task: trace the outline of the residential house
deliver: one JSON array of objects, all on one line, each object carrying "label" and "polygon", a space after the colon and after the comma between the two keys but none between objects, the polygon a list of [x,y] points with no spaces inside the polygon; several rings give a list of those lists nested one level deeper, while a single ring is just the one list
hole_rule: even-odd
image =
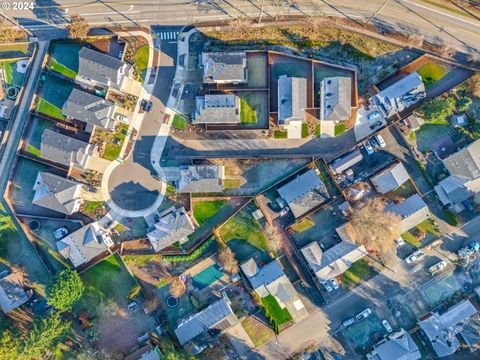
[{"label": "residential house", "polygon": [[438,312],[429,314],[426,316],[421,318],[418,323],[420,328],[424,333],[430,342],[437,356],[441,358],[454,354],[460,347],[460,342],[457,336],[462,333],[465,324],[469,319],[477,314],[477,310],[469,300],[463,300],[440,315]]},{"label": "residential house", "polygon": [[196,355],[203,351],[208,345],[224,331],[228,329],[232,326],[238,324],[238,319],[231,308],[229,298],[222,292],[222,298],[216,301],[201,311],[181,321],[176,328],[175,333],[180,344],[186,348],[191,354]]},{"label": "residential house", "polygon": [[177,242],[182,244],[188,241],[188,236],[194,232],[195,228],[191,220],[183,207],[179,208],[173,206],[159,214],[154,225],[147,234],[147,236],[154,250],[157,252]]},{"label": "residential house", "polygon": [[93,145],[49,129],[45,129],[41,136],[40,149],[40,156],[47,160],[64,166],[68,168],[73,167],[85,168],[86,165],[91,156],[95,155],[97,151],[95,146]]},{"label": "residential house", "polygon": [[149,342],[147,344],[141,347],[126,357],[125,356],[125,360],[159,360],[163,359],[163,355],[160,350],[157,346],[153,347]]},{"label": "residential house", "polygon": [[113,129],[114,121],[113,117],[115,110],[115,105],[113,102],[80,90],[74,89],[69,96],[62,108],[62,114],[68,118],[79,120],[87,123],[87,131],[92,133],[94,126],[106,129]]},{"label": "residential house", "polygon": [[87,263],[99,255],[108,251],[108,248],[113,246],[114,244],[108,232],[95,222],[87,225],[66,236],[57,242],[57,250],[63,257],[70,260],[74,267],[77,267]]},{"label": "residential house", "polygon": [[128,64],[118,59],[97,51],[84,47],[79,52],[79,68],[76,80],[83,85],[86,85],[94,87],[98,86],[106,89],[110,88],[121,89],[126,80],[133,74],[133,68]]},{"label": "residential house", "polygon": [[180,166],[178,169],[178,175],[175,175],[175,182],[178,193],[211,193],[222,192],[223,188],[224,167],[215,165],[190,165],[188,166]]},{"label": "residential house", "polygon": [[204,52],[202,54],[201,61],[203,69],[203,83],[224,84],[237,84],[246,83],[248,78],[247,73],[247,61],[245,52]]},{"label": "residential house", "polygon": [[367,360],[417,360],[422,358],[421,354],[416,344],[408,333],[408,332],[402,329],[400,331],[393,334],[387,339],[382,340],[381,342],[375,345],[373,351],[367,354]]},{"label": "residential house", "polygon": [[351,114],[352,81],[350,77],[330,77],[322,80],[320,86],[320,116],[322,133],[329,137],[334,137],[335,135],[334,129],[335,125],[350,118]]},{"label": "residential house", "polygon": [[[29,300],[30,296],[25,292],[21,279],[16,273],[10,273],[0,278],[0,307],[3,312],[6,313],[17,308]],[[2,274],[9,271],[5,270]]]},{"label": "residential house", "polygon": [[377,105],[385,118],[387,118],[408,108],[423,99],[426,95],[425,87],[421,77],[417,72],[413,72],[400,80],[396,82],[372,97],[370,101],[373,105]]},{"label": "residential house", "polygon": [[360,151],[361,150],[354,150],[343,156],[334,160],[330,165],[330,167],[334,173],[339,174],[340,174],[351,167],[352,166],[363,160],[363,157]]},{"label": "residential house", "polygon": [[367,255],[367,251],[364,245],[356,245],[351,240],[351,235],[346,236],[345,233],[351,231],[348,227],[352,227],[349,222],[341,227],[337,228],[337,233],[342,240],[337,244],[325,251],[322,250],[318,242],[314,241],[301,249],[301,252],[305,258],[310,268],[320,282],[322,282],[339,276],[349,269],[352,264],[361,259]]},{"label": "residential house", "polygon": [[302,125],[305,121],[305,110],[307,106],[307,82],[306,78],[290,77],[286,75],[281,75],[278,80],[278,124],[286,128],[288,133],[288,138],[302,138]]},{"label": "residential house", "polygon": [[424,201],[418,194],[414,194],[406,199],[400,203],[391,203],[386,206],[386,211],[399,215],[401,219],[400,224],[400,229],[402,233],[407,231],[427,220],[430,218],[430,213],[427,205]]},{"label": "residential house", "polygon": [[217,94],[213,95],[208,94],[196,97],[196,109],[194,114],[192,123],[197,124],[212,124],[216,125],[223,124],[238,124],[241,122],[240,105],[240,98],[234,94]]},{"label": "residential house", "polygon": [[324,183],[315,170],[311,169],[304,173],[277,189],[280,196],[280,202],[285,202],[289,207],[295,217],[297,218],[303,215],[317,206],[325,202],[329,197],[327,189]]},{"label": "residential house", "polygon": [[415,115],[411,115],[405,119],[404,120],[411,131],[415,131],[419,130],[421,126],[425,123],[425,120],[421,117]]},{"label": "residential house", "polygon": [[270,295],[274,297],[277,302],[282,309],[286,308],[296,323],[307,316],[308,312],[292,284],[285,274],[277,259],[272,261],[266,265],[260,268],[256,263],[254,259],[250,258],[240,266],[243,272],[248,279],[252,287],[261,299]]},{"label": "residential house", "polygon": [[474,352],[480,350],[480,317],[478,313],[471,317],[463,324],[463,328],[460,335],[463,340],[469,348],[471,352]]},{"label": "residential house", "polygon": [[400,162],[396,162],[385,169],[381,171],[374,176],[370,178],[371,181],[376,190],[381,194],[385,194],[398,188],[410,179],[409,175],[403,164]]},{"label": "residential house", "polygon": [[435,190],[442,204],[458,212],[464,209],[462,202],[472,197],[477,196],[480,191],[480,140],[476,140],[459,151],[449,156],[443,160],[443,163],[451,175],[440,181]]},{"label": "residential house", "polygon": [[34,192],[32,204],[65,214],[70,215],[78,211],[82,202],[81,196],[81,184],[53,174],[45,172],[38,172],[33,188]]}]

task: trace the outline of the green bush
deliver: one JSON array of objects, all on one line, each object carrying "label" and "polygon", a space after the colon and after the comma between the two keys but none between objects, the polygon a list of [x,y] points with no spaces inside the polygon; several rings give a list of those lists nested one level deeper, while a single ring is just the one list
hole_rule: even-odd
[{"label": "green bush", "polygon": [[173,263],[185,261],[192,261],[198,258],[208,247],[214,243],[215,243],[215,237],[212,236],[194,251],[191,254],[187,255],[168,255],[164,256],[164,260],[169,261],[167,262]]},{"label": "green bush", "polygon": [[448,97],[443,97],[431,100],[427,102],[421,107],[419,111],[422,115],[424,119],[427,123],[436,124],[448,124],[448,119],[453,113],[456,108],[456,103],[454,98]]},{"label": "green bush", "polygon": [[456,110],[459,112],[467,112],[470,107],[472,103],[473,102],[471,98],[467,97],[461,97],[456,103]]},{"label": "green bush", "polygon": [[80,300],[83,295],[85,288],[83,282],[77,272],[74,270],[67,269],[60,272],[55,275],[51,284],[47,289],[47,303],[60,311],[65,311],[70,310],[77,301]]}]

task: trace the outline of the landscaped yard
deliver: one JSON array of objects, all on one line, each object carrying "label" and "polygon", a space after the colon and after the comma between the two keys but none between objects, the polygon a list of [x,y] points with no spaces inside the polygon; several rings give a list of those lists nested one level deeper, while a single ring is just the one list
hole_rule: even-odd
[{"label": "landscaped yard", "polygon": [[56,43],[53,50],[51,55],[50,68],[51,69],[60,73],[68,77],[72,77],[74,78],[79,68],[79,63],[78,54],[81,49],[83,45],[78,43],[63,42],[59,43]]},{"label": "landscaped yard", "polygon": [[21,87],[23,83],[25,77],[25,73],[17,71],[17,61],[2,61],[4,62],[0,62],[0,68],[1,66],[4,70],[5,77],[5,81],[8,86],[14,86]]},{"label": "landscaped yard", "polygon": [[430,220],[425,220],[424,222],[406,232],[401,235],[404,241],[414,246],[419,247],[424,239],[427,241],[436,238],[442,234],[436,229],[434,223]]},{"label": "landscaped yard", "polygon": [[102,155],[102,158],[112,161],[118,158],[120,154],[128,129],[128,124],[119,124],[115,129],[115,133],[107,133],[105,137],[105,149]]},{"label": "landscaped yard", "polygon": [[53,58],[50,60],[50,64],[49,68],[53,71],[72,79],[76,79],[75,78],[77,74],[76,72],[68,68]]},{"label": "landscaped yard", "polygon": [[101,207],[105,204],[103,201],[86,201],[83,208],[83,213],[89,215],[93,215],[95,210]]},{"label": "landscaped yard", "polygon": [[193,211],[194,217],[199,225],[202,226],[211,218],[226,204],[226,200],[214,200],[212,201],[202,201],[194,202],[193,207]]},{"label": "landscaped yard", "polygon": [[428,284],[424,289],[422,286],[421,290],[428,302],[431,307],[436,306],[452,296],[458,291],[462,291],[462,286],[456,277],[455,273],[452,273],[444,277],[437,280],[432,283],[428,281]]},{"label": "landscaped yard", "polygon": [[385,198],[386,197],[393,200],[398,198],[405,199],[415,194],[416,192],[411,180],[408,180],[403,184],[396,189],[389,192],[389,193],[385,194]]},{"label": "landscaped yard", "polygon": [[27,128],[26,143],[25,152],[29,153],[38,157],[40,156],[40,151],[41,137],[43,133],[46,129],[54,129],[55,127],[53,122],[36,117],[33,117],[30,122]]},{"label": "landscaped yard", "polygon": [[256,112],[245,99],[241,99],[240,106],[241,112],[240,116],[242,125],[244,123],[256,123],[257,121],[257,116]]},{"label": "landscaped yard", "polygon": [[40,84],[40,89],[38,95],[38,100],[36,110],[40,113],[62,120],[65,118],[61,113],[61,109],[68,98],[74,86],[68,82],[47,74],[42,74]]},{"label": "landscaped yard", "polygon": [[175,115],[172,122],[172,127],[178,129],[182,130],[186,128],[187,124],[187,121],[185,117],[179,114],[175,114]]},{"label": "landscaped yard", "polygon": [[339,123],[334,126],[334,134],[335,136],[339,136],[340,135],[346,131],[346,125],[343,123]]},{"label": "landscaped yard", "polygon": [[382,325],[380,320],[375,313],[373,313],[365,319],[352,325],[344,330],[345,335],[352,340],[355,345],[355,347],[362,348],[370,346],[379,340],[382,335],[386,332]]},{"label": "landscaped yard", "polygon": [[259,127],[264,128],[268,127],[268,117],[269,115],[267,111],[268,108],[267,103],[267,93],[264,91],[249,91],[247,92],[238,92],[237,94],[240,98],[240,111],[241,125],[245,127]]},{"label": "landscaped yard", "polygon": [[269,341],[274,335],[272,329],[266,326],[258,320],[251,316],[247,316],[241,323],[248,335],[251,339],[256,347],[258,347]]},{"label": "landscaped yard", "polygon": [[447,136],[449,132],[449,125],[425,124],[420,127],[420,129],[415,132],[416,143],[418,147],[419,151],[423,152],[431,150],[433,144],[438,141],[441,137]]},{"label": "landscaped yard", "polygon": [[295,231],[296,232],[300,233],[309,229],[314,226],[315,226],[315,223],[308,217],[303,218],[303,219],[291,226],[291,229]]},{"label": "landscaped yard", "polygon": [[149,54],[149,47],[147,46],[143,46],[136,50],[137,51],[135,55],[135,62],[134,66],[138,74],[139,74],[143,81],[145,80],[145,76],[147,68],[148,68]]},{"label": "landscaped yard", "polygon": [[272,73],[274,78],[277,79],[282,75],[286,75],[290,77],[294,77],[307,78],[310,71],[306,68],[310,68],[310,61],[296,61],[292,59],[291,62],[278,62],[272,65]]},{"label": "landscaped yard", "polygon": [[274,331],[278,333],[279,331],[279,327],[283,324],[285,324],[292,320],[292,316],[286,308],[282,309],[273,295],[269,295],[260,299],[262,304],[265,309],[266,314],[267,318],[271,321]]},{"label": "landscaped yard", "polygon": [[368,263],[365,259],[361,259],[356,262],[352,264],[350,268],[341,275],[341,281],[344,286],[348,288],[361,283],[364,280],[368,278],[371,274],[371,269]]},{"label": "landscaped yard", "polygon": [[64,120],[65,116],[62,114],[61,109],[57,107],[51,103],[41,98],[39,98],[36,108],[36,111],[39,113],[44,114],[49,116],[60,120]]},{"label": "landscaped yard", "polygon": [[257,53],[259,54],[252,53],[247,53],[248,86],[254,88],[267,88],[268,84],[267,73],[267,57],[265,53]]},{"label": "landscaped yard", "polygon": [[439,65],[435,63],[427,63],[419,68],[417,71],[421,76],[423,81],[425,84],[427,88],[432,86],[432,85],[443,77],[444,77],[446,73],[446,69],[440,65]]},{"label": "landscaped yard", "polygon": [[288,133],[287,131],[277,130],[275,131],[274,132],[274,138],[277,139],[286,139],[288,137]]}]

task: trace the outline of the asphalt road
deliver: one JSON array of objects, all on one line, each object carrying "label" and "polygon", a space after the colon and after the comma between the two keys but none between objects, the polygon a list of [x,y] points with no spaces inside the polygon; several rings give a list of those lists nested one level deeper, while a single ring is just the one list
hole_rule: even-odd
[{"label": "asphalt road", "polygon": [[[22,25],[31,30],[40,30],[53,29],[58,26],[64,26],[68,20],[69,14],[78,13],[86,18],[93,25],[150,25],[154,24],[169,25],[177,25],[193,23],[200,21],[226,20],[243,16],[257,17],[260,13],[261,0],[163,0],[98,1],[80,0],[46,0],[34,6],[33,10],[5,10],[6,14],[13,17]],[[372,22],[394,30],[420,34],[432,42],[441,42],[469,52],[479,51],[478,34],[480,30],[480,22],[476,18],[463,15],[429,5],[419,0],[390,0]],[[356,21],[365,22],[383,2],[383,0],[296,0],[297,7],[274,6],[274,0],[265,0],[264,19],[273,18],[280,14],[287,15],[300,15],[305,14],[314,15],[347,17]],[[11,4],[14,0],[6,0]]]}]

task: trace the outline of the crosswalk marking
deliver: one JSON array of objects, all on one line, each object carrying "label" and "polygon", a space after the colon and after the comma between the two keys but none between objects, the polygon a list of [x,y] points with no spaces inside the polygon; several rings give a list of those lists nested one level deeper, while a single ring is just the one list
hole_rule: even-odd
[{"label": "crosswalk marking", "polygon": [[165,32],[161,32],[158,34],[160,38],[160,40],[176,40],[178,37],[179,32],[177,31],[178,32],[167,31],[163,31]]}]

